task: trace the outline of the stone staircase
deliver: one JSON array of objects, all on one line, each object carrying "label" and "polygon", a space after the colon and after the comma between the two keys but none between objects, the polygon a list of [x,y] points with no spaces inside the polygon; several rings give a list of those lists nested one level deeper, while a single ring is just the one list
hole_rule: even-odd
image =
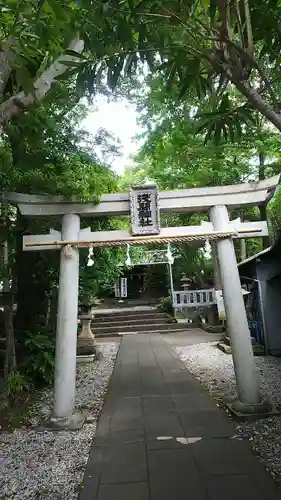
[{"label": "stone staircase", "polygon": [[95,316],[91,324],[91,328],[96,337],[111,337],[120,335],[146,333],[170,333],[174,331],[185,331],[188,327],[185,325],[179,324],[164,313],[160,312],[155,308],[149,307],[150,308],[114,309],[106,312],[102,309],[93,312]]}]

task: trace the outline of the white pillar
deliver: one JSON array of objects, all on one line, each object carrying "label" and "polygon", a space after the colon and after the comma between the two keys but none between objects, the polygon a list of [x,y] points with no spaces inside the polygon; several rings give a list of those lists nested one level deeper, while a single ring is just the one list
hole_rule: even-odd
[{"label": "white pillar", "polygon": [[[230,336],[232,353],[235,372],[238,400],[245,405],[258,405],[261,401],[258,373],[255,364],[248,325],[244,302],[241,290],[241,285],[237,265],[236,257],[232,238],[226,238],[217,241],[217,247],[222,284],[224,301],[226,312],[228,331]],[[210,211],[210,217],[216,231],[223,231],[228,229],[229,220],[228,213],[226,206],[213,206]]]},{"label": "white pillar", "polygon": [[[71,247],[65,247],[61,249],[60,266],[59,289],[57,325],[56,348],[55,373],[54,394],[54,404],[53,415],[54,419],[70,419],[74,413],[75,403],[76,367],[77,324],[78,308],[79,257],[79,252],[77,248]],[[62,220],[62,240],[77,241],[80,228],[80,219],[78,215],[72,214],[65,214]]]}]

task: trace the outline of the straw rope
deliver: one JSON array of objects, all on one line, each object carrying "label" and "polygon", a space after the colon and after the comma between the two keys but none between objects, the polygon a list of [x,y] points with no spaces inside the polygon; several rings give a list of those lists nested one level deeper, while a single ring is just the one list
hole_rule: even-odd
[{"label": "straw rope", "polygon": [[[70,246],[83,247],[104,248],[121,246],[125,246],[129,244],[133,245],[156,244],[181,243],[196,241],[205,241],[207,240],[212,241],[236,236],[239,234],[235,229],[230,231],[215,231],[207,233],[197,234],[185,236],[175,236],[163,237],[157,236],[131,237],[123,240],[101,241],[63,241],[39,242],[25,243],[25,247],[54,246]],[[251,233],[252,230],[246,231]]]},{"label": "straw rope", "polygon": [[100,248],[120,246],[125,246],[128,244],[138,245],[149,244],[159,244],[178,243],[182,243],[196,241],[202,241],[211,240],[213,241],[219,239],[228,238],[234,235],[233,231],[226,234],[225,232],[220,234],[211,235],[183,236],[167,237],[163,238],[151,238],[147,239],[145,238],[137,238],[120,241],[120,240],[113,241],[95,242],[80,245],[83,246],[92,246],[95,248]]}]

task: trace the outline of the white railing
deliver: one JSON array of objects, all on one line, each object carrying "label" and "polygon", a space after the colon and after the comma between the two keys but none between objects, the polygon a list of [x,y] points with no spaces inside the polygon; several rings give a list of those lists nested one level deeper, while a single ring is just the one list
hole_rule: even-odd
[{"label": "white railing", "polygon": [[216,303],[215,290],[213,289],[207,289],[203,290],[176,291],[173,292],[173,309],[181,309],[189,307],[202,307],[209,306]]}]

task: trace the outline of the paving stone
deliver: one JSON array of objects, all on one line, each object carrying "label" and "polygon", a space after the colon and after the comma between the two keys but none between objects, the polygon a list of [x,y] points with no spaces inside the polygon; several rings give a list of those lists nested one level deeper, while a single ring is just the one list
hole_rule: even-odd
[{"label": "paving stone", "polygon": [[126,398],[121,398],[117,400],[113,408],[114,414],[119,416],[121,415],[128,414],[128,413],[133,416],[140,416],[142,413],[142,401],[141,397],[124,397]]},{"label": "paving stone", "polygon": [[143,419],[142,416],[138,417],[122,416],[118,416],[114,414],[111,420],[110,427],[110,431],[121,431],[138,429],[142,429],[144,425]]},{"label": "paving stone", "polygon": [[175,406],[173,400],[170,396],[152,396],[150,397],[144,397],[142,401],[143,407],[143,411],[145,416],[147,415],[161,413],[173,410],[175,410]]},{"label": "paving stone", "polygon": [[243,441],[225,438],[223,439],[203,439],[191,445],[195,460],[199,469],[204,476],[238,474],[246,474],[250,469],[251,463],[248,461],[250,456],[247,446]]},{"label": "paving stone", "polygon": [[180,420],[185,432],[186,437],[198,436],[203,437],[217,438],[232,437],[235,433],[233,425],[224,414],[221,414],[219,408],[215,411],[207,409],[206,410],[202,409],[201,411],[184,411],[180,412]]},{"label": "paving stone", "polygon": [[79,500],[95,500],[97,496],[102,469],[104,450],[102,447],[93,446],[91,449],[88,461],[84,475],[82,487],[80,491]]},{"label": "paving stone", "polygon": [[116,402],[112,415],[110,426],[110,430],[118,431],[119,430],[128,430],[139,429],[143,428],[142,415],[142,403],[140,397],[131,397],[126,398],[119,398]]},{"label": "paving stone", "polygon": [[111,431],[104,436],[100,436],[96,437],[95,441],[95,445],[102,446],[114,446],[134,442],[144,442],[144,429],[137,429],[135,430],[113,431]]},{"label": "paving stone", "polygon": [[184,380],[181,380],[169,383],[170,393],[174,395],[178,395],[183,394],[183,395],[188,393],[188,385],[187,381],[183,379]]},{"label": "paving stone", "polygon": [[109,433],[111,419],[111,415],[105,415],[102,413],[98,421],[98,424],[96,432],[96,437],[99,437],[107,435],[108,431]]},{"label": "paving stone", "polygon": [[243,454],[244,458],[244,462],[248,470],[256,485],[263,494],[263,498],[273,500],[281,500],[281,492],[280,490],[265,469],[263,464],[261,461],[257,460],[255,456],[249,451],[248,446],[245,445],[246,449]]},{"label": "paving stone", "polygon": [[178,416],[175,414],[171,414],[163,413],[161,414],[145,416],[144,420],[146,436],[149,438],[163,436],[184,436],[184,432],[183,428],[180,423]]},{"label": "paving stone", "polygon": [[184,436],[180,435],[182,436],[160,436],[157,438],[148,438],[146,442],[146,445],[148,450],[159,450],[180,449],[184,449],[187,444],[187,440]]},{"label": "paving stone", "polygon": [[204,399],[198,391],[195,393],[180,395],[173,395],[173,399],[176,409],[180,411],[192,412],[200,410],[205,411],[209,408],[208,407]]},{"label": "paving stone", "polygon": [[206,493],[194,461],[192,454],[188,449],[182,450],[168,450],[148,451],[148,457],[151,495],[151,500],[169,500],[173,499],[178,500],[208,500]]},{"label": "paving stone", "polygon": [[101,485],[99,491],[98,500],[150,500],[148,484],[143,482],[137,482],[135,483],[116,484],[110,485]]},{"label": "paving stone", "polygon": [[201,388],[201,396],[205,403],[208,408],[217,411],[218,409],[222,412],[224,411],[222,410],[221,410],[216,399],[212,396],[205,390],[204,389],[202,390]]},{"label": "paving stone", "polygon": [[104,455],[101,479],[101,484],[118,483],[122,483],[138,481],[147,481],[147,471],[145,447],[143,443],[137,442],[129,443],[113,446],[107,448]]},{"label": "paving stone", "polygon": [[157,384],[155,381],[151,381],[144,384],[142,384],[142,393],[144,397],[150,396],[165,395],[169,395],[170,393],[170,387],[166,384],[164,380],[162,378],[162,381]]},{"label": "paving stone", "polygon": [[110,396],[119,399],[117,398],[126,397],[139,397],[142,395],[142,391],[141,386],[136,385],[134,386],[127,383],[126,386],[117,387],[116,389],[109,394]]},{"label": "paving stone", "polygon": [[219,476],[210,478],[207,483],[207,490],[210,500],[267,500],[260,491],[258,486],[255,482],[250,476],[246,475],[227,475],[225,476]]}]

